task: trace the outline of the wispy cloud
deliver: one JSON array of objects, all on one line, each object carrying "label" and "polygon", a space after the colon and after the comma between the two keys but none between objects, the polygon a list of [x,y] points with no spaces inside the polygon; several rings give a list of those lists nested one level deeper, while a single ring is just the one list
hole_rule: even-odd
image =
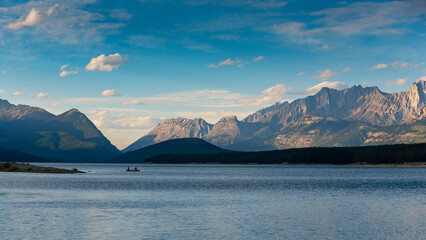
[{"label": "wispy cloud", "polygon": [[41,92],[37,94],[33,97],[36,99],[47,98],[49,97],[49,94]]},{"label": "wispy cloud", "polygon": [[227,59],[217,64],[210,64],[206,67],[213,68],[217,68],[223,66],[234,66],[243,67],[244,65],[243,61],[239,59],[230,60],[232,59],[230,58]]},{"label": "wispy cloud", "polygon": [[263,56],[259,56],[255,58],[254,57],[253,62],[257,62],[265,60],[265,57]]},{"label": "wispy cloud", "polygon": [[324,45],[315,49],[317,51],[330,51],[334,48],[329,46],[329,45]]},{"label": "wispy cloud", "polygon": [[60,5],[56,4],[54,6],[50,7],[47,11],[43,12],[43,13],[38,10],[35,8],[31,9],[31,11],[26,15],[21,16],[20,18],[13,22],[8,24],[5,28],[13,30],[17,30],[26,27],[32,27],[38,24],[43,21],[43,19],[49,16],[53,13],[54,9]]},{"label": "wispy cloud", "polygon": [[322,10],[308,13],[314,20],[304,22],[292,21],[287,21],[273,25],[270,31],[300,43],[320,43],[322,37],[331,35],[336,36],[369,35],[392,35],[405,33],[407,30],[398,26],[401,22],[406,23],[421,22],[421,17],[425,12],[426,7],[422,1],[412,1],[369,2],[357,2],[334,8],[329,8]]},{"label": "wispy cloud", "polygon": [[283,101],[283,100],[287,95],[289,93],[292,91],[292,88],[286,88],[284,84],[278,84],[262,91],[260,95],[257,99],[254,105],[260,105],[269,104],[271,103]]},{"label": "wispy cloud", "polygon": [[417,68],[423,65],[425,63],[419,63],[415,64],[402,61],[396,61],[394,62],[389,64],[381,63],[369,68],[367,68],[367,70],[376,71],[374,70],[393,68],[406,68],[410,67],[413,68]]},{"label": "wispy cloud", "polygon": [[25,96],[22,92],[18,91],[16,92],[14,92],[12,96],[14,97],[12,98],[17,98]]},{"label": "wispy cloud", "polygon": [[385,81],[385,85],[388,86],[399,86],[407,84],[407,80],[410,78],[406,77],[408,78],[402,78],[391,81]]},{"label": "wispy cloud", "polygon": [[370,67],[372,68],[367,68],[367,70],[375,71],[376,70],[385,69],[389,68],[389,65],[387,64],[381,63],[379,64],[378,64],[374,66]]},{"label": "wispy cloud", "polygon": [[288,4],[287,3],[286,1],[274,0],[229,0],[225,1],[219,0],[188,0],[184,2],[189,5],[197,6],[209,4],[211,5],[215,5],[231,7],[241,7],[245,6],[255,8],[264,9],[268,9],[279,8],[283,7]]},{"label": "wispy cloud", "polygon": [[65,70],[59,73],[60,78],[61,77],[65,77],[70,75],[74,75],[78,73],[78,71],[65,71]]},{"label": "wispy cloud", "polygon": [[307,89],[305,91],[308,95],[312,95],[315,94],[325,87],[340,90],[348,87],[349,86],[345,83],[336,81],[335,82],[325,81]]},{"label": "wispy cloud", "polygon": [[214,90],[210,89],[190,91],[156,95],[151,97],[137,97],[133,98],[129,97],[122,97],[118,96],[99,98],[78,98],[68,99],[72,103],[84,104],[97,103],[115,103],[123,106],[142,105],[156,105],[179,106],[218,108],[229,108],[255,106],[262,106],[282,100],[285,96],[292,93],[292,88],[286,86],[282,84],[279,84],[264,90],[258,95],[249,95],[237,93],[233,93],[227,90]]},{"label": "wispy cloud", "polygon": [[[105,16],[97,12],[90,12],[85,6],[94,2],[93,0],[87,0],[83,1],[75,0],[61,1],[62,3],[53,5],[52,1],[30,1],[10,7],[4,7],[0,8],[0,16],[2,16],[2,22],[9,22],[4,29],[14,30],[23,29],[18,33],[14,33],[15,31],[4,32],[3,39],[4,43],[12,44],[18,40],[31,39],[33,41],[21,41],[26,44],[34,44],[42,42],[50,45],[55,43],[86,46],[104,41],[106,36],[119,33],[118,29],[125,25],[122,23],[113,23],[105,21]],[[22,17],[16,20],[17,15]],[[0,30],[0,37],[2,32]]]},{"label": "wispy cloud", "polygon": [[346,67],[342,70],[342,73],[350,72],[351,71],[351,67],[348,66]]},{"label": "wispy cloud", "polygon": [[124,112],[117,110],[102,110],[96,111],[90,113],[92,116],[93,123],[99,128],[127,129],[144,129],[151,128],[160,122],[161,122],[161,119],[156,118],[148,116],[139,116],[134,113]]},{"label": "wispy cloud", "polygon": [[102,93],[102,96],[108,96],[106,97],[114,96],[118,96],[119,94],[113,89],[106,89],[108,90],[104,90]]},{"label": "wispy cloud", "polygon": [[109,55],[105,57],[104,53],[99,56],[91,59],[89,63],[85,68],[85,70],[90,71],[106,71],[108,72],[114,70],[112,69],[116,69],[122,64],[123,60],[121,55],[117,53]]},{"label": "wispy cloud", "polygon": [[337,72],[327,69],[322,72],[321,72],[317,75],[312,76],[311,78],[313,79],[317,79],[324,80],[322,81],[328,80],[333,77],[337,75]]},{"label": "wispy cloud", "polygon": [[299,72],[299,73],[295,75],[297,76],[301,76],[305,74],[306,74],[306,73],[302,71],[303,72]]},{"label": "wispy cloud", "polygon": [[125,9],[114,9],[109,11],[109,16],[112,18],[120,20],[127,21],[131,19],[132,19],[132,14],[131,14]]},{"label": "wispy cloud", "polygon": [[77,71],[66,71],[65,69],[69,67],[69,64],[64,64],[66,65],[62,65],[60,69],[62,71],[59,74],[60,77],[65,77],[71,75],[77,74],[79,72]]},{"label": "wispy cloud", "polygon": [[166,39],[158,37],[141,35],[132,35],[125,41],[128,43],[133,46],[147,48],[160,48],[164,47],[164,46],[167,41]]}]

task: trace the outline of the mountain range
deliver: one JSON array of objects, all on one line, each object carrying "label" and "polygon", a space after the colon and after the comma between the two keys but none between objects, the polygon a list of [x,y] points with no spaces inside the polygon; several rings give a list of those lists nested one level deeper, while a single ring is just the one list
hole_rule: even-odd
[{"label": "mountain range", "polygon": [[[382,92],[376,87],[366,87],[356,86],[342,90],[324,88],[315,95],[288,102],[277,103],[254,113],[239,121],[235,116],[224,117],[215,124],[211,124],[200,118],[192,119],[178,118],[165,120],[121,152],[137,151],[123,156],[140,155],[145,158],[158,153],[180,154],[218,152],[227,150],[248,151],[277,150],[291,148],[347,146],[361,146],[406,143],[424,143],[426,139],[426,81],[420,81],[412,84],[408,91],[390,94]],[[57,116],[41,108],[24,105],[15,105],[0,99],[0,147],[5,148],[40,157],[49,161],[55,160],[73,162],[104,162],[119,158],[120,152],[96,127],[85,115],[76,109],[72,109]],[[219,149],[204,142],[195,142],[191,140],[169,142],[159,145],[153,145],[170,139],[195,138],[204,140],[219,147]],[[202,152],[195,151],[202,146]]]},{"label": "mountain range", "polygon": [[200,118],[192,119],[178,118],[165,120],[148,133],[126,148],[123,152],[133,151],[150,145],[171,139],[196,137],[203,139],[222,148],[240,151],[253,151],[322,146],[355,146],[406,143],[425,142],[426,138],[426,81],[420,81],[412,84],[408,91],[396,93],[384,93],[376,87],[369,87],[355,86],[342,90],[324,88],[315,95],[289,102],[277,103],[269,107],[259,110],[240,121],[234,116],[225,117],[213,125]]},{"label": "mountain range", "polygon": [[105,160],[121,153],[115,146],[113,146],[110,142],[85,115],[76,109],[72,109],[59,115],[55,115],[41,108],[24,105],[14,105],[5,100],[0,100],[0,147],[18,150],[26,153],[40,156],[51,159],[56,159],[77,162],[95,162]]}]

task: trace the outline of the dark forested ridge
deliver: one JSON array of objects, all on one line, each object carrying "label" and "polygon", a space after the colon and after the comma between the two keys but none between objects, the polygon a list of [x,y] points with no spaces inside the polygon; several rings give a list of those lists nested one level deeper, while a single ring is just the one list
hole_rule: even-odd
[{"label": "dark forested ridge", "polygon": [[179,164],[198,163],[202,164],[209,163],[232,164],[248,164],[252,163],[261,164],[280,164],[284,163],[295,164],[352,164],[356,163],[377,164],[401,164],[405,162],[426,162],[426,142],[419,144],[410,144],[388,145],[357,147],[332,147],[310,148],[302,148],[282,150],[251,152],[237,152],[214,154],[190,155],[160,155],[149,158],[144,162],[163,164]]},{"label": "dark forested ridge", "polygon": [[0,147],[0,162],[46,162],[59,161],[61,160],[53,159],[49,159],[38,156],[33,155],[24,153],[16,150]]},{"label": "dark forested ridge", "polygon": [[231,151],[224,149],[220,148],[201,139],[197,138],[183,138],[177,139],[169,140],[159,143],[145,147],[141,149],[125,153],[109,160],[109,162],[120,163],[129,163],[144,162],[148,158],[154,156],[166,154],[213,154],[231,152]]}]

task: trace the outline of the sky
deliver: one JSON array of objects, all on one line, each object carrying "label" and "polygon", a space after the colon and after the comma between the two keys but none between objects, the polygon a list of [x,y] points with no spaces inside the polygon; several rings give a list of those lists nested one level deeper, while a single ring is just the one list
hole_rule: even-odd
[{"label": "sky", "polygon": [[379,1],[237,0],[184,0],[180,1],[162,0],[79,0],[45,1],[0,0],[0,98],[9,100],[12,104],[23,104],[41,107],[57,115],[75,107],[86,114],[111,142],[121,149],[132,143],[166,118],[202,118],[213,124],[223,117],[233,115],[241,119],[254,112],[277,102],[290,101],[316,93],[323,87],[342,89],[356,85],[377,86],[384,92],[407,91],[412,83],[426,78],[426,2],[422,0],[404,1]]}]

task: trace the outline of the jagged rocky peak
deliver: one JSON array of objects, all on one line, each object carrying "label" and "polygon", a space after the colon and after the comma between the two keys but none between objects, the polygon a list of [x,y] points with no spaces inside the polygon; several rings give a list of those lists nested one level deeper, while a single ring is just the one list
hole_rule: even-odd
[{"label": "jagged rocky peak", "polygon": [[218,123],[225,122],[237,122],[238,120],[236,116],[234,115],[230,116],[224,117],[221,119],[220,119]]},{"label": "jagged rocky peak", "polygon": [[272,114],[281,109],[289,104],[286,100],[285,102],[281,103],[277,102],[274,104],[268,107],[262,109],[246,117],[243,121],[244,122],[262,122],[269,118]]},{"label": "jagged rocky peak", "polygon": [[424,105],[426,101],[426,81],[421,81],[413,83],[409,89],[408,93],[407,93],[410,100],[410,105],[415,106],[416,106],[416,108]]}]

